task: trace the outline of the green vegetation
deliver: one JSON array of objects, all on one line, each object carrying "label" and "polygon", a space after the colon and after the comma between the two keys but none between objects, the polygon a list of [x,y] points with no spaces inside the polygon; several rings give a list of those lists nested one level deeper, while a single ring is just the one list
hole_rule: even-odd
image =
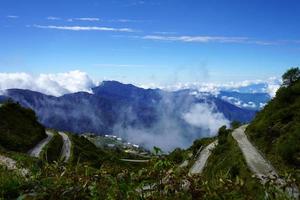
[{"label": "green vegetation", "polygon": [[183,162],[184,160],[188,158],[187,151],[183,150],[179,148],[177,148],[171,152],[168,156],[168,158],[171,162],[175,164],[179,164]]},{"label": "green vegetation", "polygon": [[199,150],[199,149],[203,148],[211,143],[216,140],[216,137],[211,137],[213,138],[205,138],[199,139],[194,141],[192,145],[188,150],[192,152],[194,156],[195,155],[196,155]]},{"label": "green vegetation", "polygon": [[285,86],[289,86],[292,85],[297,82],[300,78],[300,70],[297,66],[297,68],[292,68],[288,70],[288,71],[284,73],[282,77],[283,81],[283,85]]},{"label": "green vegetation", "polygon": [[[170,199],[174,200],[197,199],[219,200],[228,199],[254,199],[279,200],[289,199],[285,193],[275,187],[272,180],[263,185],[252,175],[236,142],[231,135],[233,129],[228,129],[224,126],[219,129],[218,137],[197,139],[188,150],[176,149],[168,155],[164,155],[159,148],[155,147],[154,152],[148,163],[130,163],[121,161],[120,158],[139,159],[138,155],[128,154],[120,148],[98,148],[91,142],[83,136],[68,134],[72,143],[72,153],[70,162],[65,163],[59,159],[63,141],[60,135],[56,134],[43,151],[42,158],[48,162],[36,158],[32,158],[23,153],[32,145],[38,142],[44,137],[44,128],[36,122],[36,117],[32,111],[22,108],[18,104],[8,103],[0,108],[0,117],[9,115],[9,121],[1,122],[0,130],[6,130],[6,135],[1,133],[0,138],[0,153],[17,161],[17,167],[30,169],[29,177],[22,177],[17,173],[0,166],[0,199],[125,199],[140,200],[147,199],[151,200]],[[294,69],[283,76],[284,84],[279,90],[276,97],[259,113],[247,130],[249,137],[277,168],[282,174],[290,174],[297,179],[288,178],[289,183],[296,182],[299,186],[300,146],[300,89],[299,70]],[[217,139],[218,144],[209,158],[202,174],[190,177],[187,172],[198,151]],[[184,160],[190,160],[188,167],[178,167]],[[235,121],[230,127],[237,128],[241,124]],[[24,135],[20,134],[20,130],[33,131]],[[42,136],[38,139],[37,130],[41,130]],[[21,149],[18,145],[27,144],[27,148]],[[12,144],[13,148],[9,149],[5,142]],[[8,135],[13,129],[15,134]],[[17,124],[19,118],[22,123]],[[194,158],[189,158],[192,153]],[[17,123],[16,128],[12,125]]]},{"label": "green vegetation", "polygon": [[235,129],[241,126],[242,124],[242,123],[238,121],[234,121],[232,122],[231,123],[231,128],[234,129]]},{"label": "green vegetation", "polygon": [[12,171],[6,170],[6,168],[0,165],[0,199],[14,199],[18,197],[18,195],[22,189],[23,186],[25,181],[23,177]]},{"label": "green vegetation", "polygon": [[26,152],[36,145],[39,141],[46,137],[45,131],[42,125],[38,123],[37,118],[35,114],[32,110],[21,107],[20,105],[12,102],[8,102],[0,107],[0,146],[1,146],[8,150],[20,151],[21,152]]},{"label": "green vegetation", "polygon": [[80,163],[84,163],[98,168],[102,165],[104,160],[110,159],[106,152],[105,152],[98,148],[92,143],[88,140],[82,136],[77,135],[69,134],[71,142],[72,142],[72,153],[71,159],[73,164]]},{"label": "green vegetation", "polygon": [[219,193],[215,196],[219,198],[224,197],[224,199],[263,199],[265,192],[262,187],[258,180],[252,177],[252,173],[250,172],[236,141],[233,138],[231,134],[232,130],[228,129],[224,126],[219,129],[218,139],[218,143],[219,143],[213,151],[207,162],[207,165],[204,170],[202,176],[207,182],[210,187],[220,184],[220,177],[225,180],[234,182],[238,182],[237,189],[230,191],[225,191],[225,193]]},{"label": "green vegetation", "polygon": [[61,152],[63,145],[63,141],[62,136],[55,132],[52,139],[50,141],[43,149],[41,153],[41,158],[46,161],[51,162],[60,160],[61,156]]},{"label": "green vegetation", "polygon": [[[84,164],[78,163],[73,165],[60,162],[46,163],[48,162],[41,163],[38,171],[32,172],[32,175],[26,179],[16,175],[12,172],[0,168],[0,191],[2,191],[0,198],[6,199],[19,197],[21,199],[131,199],[135,200],[142,199],[176,199],[207,199],[211,200],[220,199],[259,199],[261,193],[269,194],[270,197],[261,199],[287,199],[285,198],[277,198],[279,193],[271,186],[263,188],[258,182],[250,190],[247,182],[252,177],[250,176],[245,180],[239,177],[245,173],[243,167],[238,166],[236,170],[231,170],[231,172],[225,173],[230,165],[229,159],[221,165],[227,168],[224,171],[221,166],[214,168],[215,174],[200,176],[189,177],[186,171],[179,168],[175,169],[176,165],[173,165],[167,156],[159,154],[159,149],[157,149],[156,154],[147,165],[137,170],[130,170],[127,166],[122,168],[117,164],[113,164],[108,167],[104,164],[99,168],[95,168],[85,163]],[[217,161],[223,155],[216,155],[212,162]],[[228,150],[227,153],[235,153],[235,150]],[[189,181],[189,187],[182,183]],[[241,159],[234,155],[232,159]],[[232,139],[228,139],[230,145]],[[243,163],[237,162],[243,166]],[[112,173],[113,171],[118,173]]]},{"label": "green vegetation", "polygon": [[292,174],[292,177],[297,179],[298,187],[300,183],[300,109],[300,73],[299,68],[292,68],[283,75],[283,85],[277,92],[276,96],[262,111],[258,113],[256,117],[248,127],[246,131],[251,140],[268,158],[272,162],[282,175],[287,173]]}]

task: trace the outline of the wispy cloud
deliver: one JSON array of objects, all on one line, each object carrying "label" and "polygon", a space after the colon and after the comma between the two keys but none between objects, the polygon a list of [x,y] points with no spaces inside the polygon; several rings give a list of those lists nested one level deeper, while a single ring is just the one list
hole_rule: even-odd
[{"label": "wispy cloud", "polygon": [[109,27],[91,26],[64,26],[46,25],[34,25],[32,26],[36,28],[47,29],[65,30],[74,31],[103,31],[120,32],[136,32],[136,30],[129,28],[117,28]]},{"label": "wispy cloud", "polygon": [[169,36],[163,35],[161,32],[161,35],[148,35],[140,37],[137,38],[139,38],[147,40],[151,40],[168,41],[189,42],[187,43],[208,43],[212,42],[219,43],[233,43],[248,44],[267,45],[274,45],[279,44],[278,42],[274,41],[267,41],[253,40],[247,37],[235,37],[215,36]]},{"label": "wispy cloud", "polygon": [[112,22],[127,23],[140,23],[145,22],[149,22],[152,20],[144,20],[130,19],[111,19],[109,20],[103,20],[105,21]]},{"label": "wispy cloud", "polygon": [[92,17],[83,17],[81,18],[71,18],[66,21],[70,21],[68,22],[76,21],[100,21],[100,18]]},{"label": "wispy cloud", "polygon": [[244,42],[248,40],[248,38],[244,37],[232,37],[214,36],[174,36],[156,35],[145,35],[147,36],[143,36],[142,39],[151,40],[155,40],[172,41],[191,42],[197,42],[202,43],[213,42],[232,43],[239,43]]},{"label": "wispy cloud", "polygon": [[50,16],[45,19],[52,20],[61,20],[61,18],[52,16]]},{"label": "wispy cloud", "polygon": [[13,15],[9,15],[5,17],[12,19],[16,19],[20,17],[19,16]]}]

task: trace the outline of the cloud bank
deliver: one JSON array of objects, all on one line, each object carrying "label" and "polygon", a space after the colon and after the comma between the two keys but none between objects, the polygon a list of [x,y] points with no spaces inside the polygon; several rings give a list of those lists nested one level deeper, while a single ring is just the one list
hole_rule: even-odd
[{"label": "cloud bank", "polygon": [[[91,92],[91,88],[98,85],[100,80],[94,81],[91,79],[87,73],[77,70],[55,74],[41,74],[36,76],[26,73],[0,73],[0,90],[11,89],[11,88],[28,89],[51,95],[58,96],[69,93],[81,91]],[[264,81],[262,80],[235,82],[221,84],[196,82],[192,83],[178,83],[170,85],[160,85],[155,83],[149,84],[132,83],[146,89],[151,88],[159,88],[165,90],[174,91],[184,89],[193,89],[196,96],[200,92],[210,93],[217,95],[221,90],[225,90],[249,93],[267,93],[273,98],[281,84],[281,79],[275,78],[270,78]]]},{"label": "cloud bank", "polygon": [[272,77],[271,78],[264,80],[247,80],[239,82],[219,83],[192,82],[184,83],[180,82],[175,84],[169,85],[159,85],[155,83],[145,84],[140,84],[141,87],[146,88],[160,88],[166,90],[173,91],[185,89],[192,89],[199,92],[204,92],[211,93],[216,95],[221,91],[223,90],[234,91],[245,93],[267,93],[272,97],[276,96],[276,92],[282,84],[282,80],[280,78]]},{"label": "cloud bank", "polygon": [[27,89],[40,92],[47,94],[56,96],[60,96],[64,94],[77,92],[80,91],[91,92],[91,88],[95,86],[96,83],[87,75],[87,73],[76,70],[70,72],[54,74],[42,74],[35,76],[25,73],[0,73],[0,90],[12,89],[13,88],[23,89]]}]

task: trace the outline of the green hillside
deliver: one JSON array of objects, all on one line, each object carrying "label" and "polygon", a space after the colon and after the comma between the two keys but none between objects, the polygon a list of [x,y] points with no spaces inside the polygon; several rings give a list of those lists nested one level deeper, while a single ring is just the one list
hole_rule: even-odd
[{"label": "green hillside", "polygon": [[207,165],[204,170],[202,174],[203,177],[212,188],[216,188],[221,184],[220,179],[221,178],[228,181],[233,181],[235,188],[233,189],[228,187],[228,189],[223,188],[223,192],[218,194],[218,193],[215,194],[216,198],[224,197],[224,199],[263,199],[265,192],[258,180],[252,177],[252,174],[247,166],[244,158],[236,142],[233,138],[231,134],[232,130],[222,127],[219,131],[218,139],[219,143],[213,151],[207,162]]},{"label": "green hillside", "polygon": [[[238,145],[241,141],[234,135],[243,128],[235,130],[240,124],[232,123],[232,128],[220,127],[217,137],[197,139],[189,149],[176,149],[168,155],[163,154],[159,148],[155,147],[153,152],[146,163],[124,162],[124,158],[136,161],[142,157],[134,154],[130,154],[121,148],[106,148],[104,144],[99,148],[84,136],[67,133],[71,141],[71,157],[68,162],[64,162],[59,159],[63,141],[61,136],[57,132],[43,150],[40,158],[33,158],[21,152],[25,152],[45,137],[44,129],[36,120],[34,112],[19,105],[9,102],[0,108],[1,121],[0,156],[5,156],[16,161],[17,169],[9,169],[0,165],[0,199],[138,199],[155,199],[159,200],[164,199],[180,200],[201,199],[217,200],[230,199],[245,199],[288,200],[293,198],[282,188],[276,185],[276,178],[268,178],[266,183],[262,184],[260,179],[254,176],[257,172],[250,169],[250,165],[246,163],[244,150]],[[300,183],[300,99],[300,70],[296,68],[284,73],[282,86],[278,91],[276,97],[260,112],[246,130],[251,142],[257,147],[257,151],[278,170],[280,176],[292,185]],[[208,162],[203,162],[203,171],[189,174],[191,167],[200,160],[202,152],[206,152]],[[206,147],[218,139],[218,145],[207,154]],[[28,169],[30,175],[25,176],[19,173],[19,169]],[[244,128],[242,134],[245,139]],[[255,163],[259,159],[252,159]]]},{"label": "green hillside", "polygon": [[63,144],[63,140],[62,138],[57,132],[53,131],[54,133],[54,135],[50,142],[46,145],[41,153],[40,157],[44,160],[50,162],[57,161],[61,159],[61,152]]},{"label": "green hillside", "polygon": [[300,182],[300,103],[300,73],[299,68],[293,68],[283,75],[283,85],[277,92],[276,97],[269,102],[262,111],[258,113],[256,117],[248,127],[246,131],[251,140],[272,162],[275,166],[282,174],[286,172],[292,173]]},{"label": "green hillside", "polygon": [[0,107],[0,146],[1,146],[8,150],[20,151],[21,152],[26,152],[37,144],[41,140],[46,137],[45,131],[43,126],[38,122],[35,114],[32,110],[21,107],[20,105],[12,102],[8,102]]}]

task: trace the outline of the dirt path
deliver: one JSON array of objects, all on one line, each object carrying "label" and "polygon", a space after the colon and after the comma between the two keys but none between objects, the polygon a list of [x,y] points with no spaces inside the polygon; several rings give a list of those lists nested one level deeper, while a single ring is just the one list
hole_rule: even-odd
[{"label": "dirt path", "polygon": [[17,168],[17,164],[16,161],[10,158],[0,155],[0,165],[6,166],[5,167],[9,170],[14,170],[18,172],[23,176],[25,176],[29,174],[29,170],[24,168],[20,168],[20,169]]},{"label": "dirt path", "polygon": [[61,153],[61,158],[63,158],[66,163],[70,158],[71,154],[71,146],[72,144],[70,140],[68,135],[67,134],[63,132],[59,132],[60,136],[61,135],[63,139],[63,145]]},{"label": "dirt path", "polygon": [[237,141],[240,148],[251,171],[260,178],[264,176],[278,176],[275,170],[262,156],[258,151],[250,142],[244,132],[247,126],[243,126],[233,131],[232,135],[235,140]]},{"label": "dirt path", "polygon": [[[286,183],[283,179],[279,178],[279,177],[276,171],[272,165],[266,160],[263,157],[255,147],[251,144],[246,135],[244,131],[248,125],[244,125],[239,128],[234,130],[232,134],[233,137],[237,142],[245,158],[246,162],[248,166],[252,172],[254,174],[260,179],[263,184],[267,182],[268,180],[272,179],[276,179],[276,184],[280,186],[282,186],[286,185]],[[297,200],[299,196],[299,192],[297,188],[298,187],[288,187],[286,190],[290,195],[295,197]]]},{"label": "dirt path", "polygon": [[42,150],[45,146],[45,145],[49,143],[53,136],[53,133],[50,131],[46,131],[47,136],[48,134],[47,138],[46,138],[41,141],[32,149],[28,152],[29,155],[33,157],[39,157],[40,154]]},{"label": "dirt path", "polygon": [[191,168],[189,172],[189,175],[198,174],[202,173],[203,170],[206,164],[207,160],[211,154],[211,151],[215,148],[218,143],[218,141],[216,140],[207,146],[201,151],[199,156],[198,157],[198,158],[194,164]]}]

